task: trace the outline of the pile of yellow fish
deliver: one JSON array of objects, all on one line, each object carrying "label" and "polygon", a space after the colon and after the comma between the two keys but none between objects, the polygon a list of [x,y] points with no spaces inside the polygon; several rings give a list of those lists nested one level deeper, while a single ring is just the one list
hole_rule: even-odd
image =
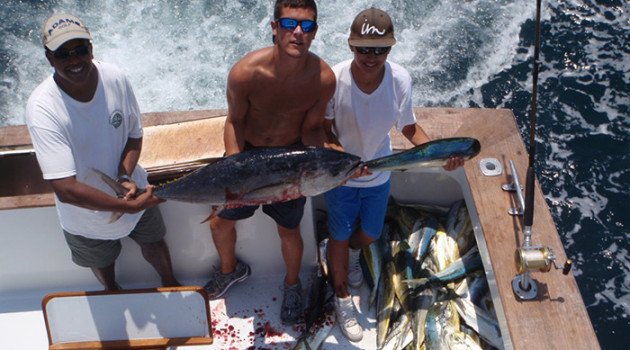
[{"label": "pile of yellow fish", "polygon": [[390,199],[383,235],[378,241],[363,250],[365,274],[372,288],[370,304],[377,308],[377,349],[485,349],[502,348],[501,337],[468,211],[463,200],[456,202],[449,208],[441,208],[418,205],[401,205]]},{"label": "pile of yellow fish", "polygon": [[[502,348],[502,340],[480,255],[477,246],[469,213],[463,200],[455,202],[447,208],[414,204],[399,204],[392,198],[389,202],[382,238],[362,250],[361,260],[364,275],[371,289],[369,305],[376,308],[376,349],[489,349]],[[294,349],[320,349],[335,322],[334,311],[331,306],[332,291],[326,258],[327,238],[320,241],[318,253],[319,261],[308,292],[305,316],[305,331]],[[327,225],[320,221],[318,231],[325,231]]]}]

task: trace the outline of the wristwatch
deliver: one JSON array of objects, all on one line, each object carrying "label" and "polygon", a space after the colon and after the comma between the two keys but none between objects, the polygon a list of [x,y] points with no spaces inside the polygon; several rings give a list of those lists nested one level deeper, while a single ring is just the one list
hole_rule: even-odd
[{"label": "wristwatch", "polygon": [[125,181],[131,181],[129,176],[125,174],[121,175],[120,174],[117,178],[117,182],[120,182],[124,180]]}]

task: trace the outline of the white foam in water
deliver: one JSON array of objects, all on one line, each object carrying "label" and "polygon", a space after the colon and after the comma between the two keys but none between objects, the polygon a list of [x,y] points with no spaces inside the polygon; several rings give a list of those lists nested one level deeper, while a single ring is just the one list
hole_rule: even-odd
[{"label": "white foam in water", "polygon": [[[113,0],[80,2],[67,0],[54,3],[54,12],[70,12],[84,20],[93,34],[95,59],[114,63],[120,66],[130,79],[143,112],[226,108],[225,87],[229,70],[235,62],[251,50],[271,45],[272,0],[209,1],[194,1],[190,2],[146,0],[127,2]],[[393,5],[387,1],[377,5],[393,17],[398,42],[390,55],[390,59],[405,66],[414,78],[414,105],[468,106],[470,97],[479,96],[478,88],[492,76],[511,64],[518,41],[518,32],[522,22],[532,15],[533,4],[526,1],[499,1],[477,0],[465,2],[448,0]],[[13,76],[6,74],[0,75],[0,90],[7,99],[0,106],[5,125],[24,124],[23,110],[30,93],[53,70],[45,60],[39,36],[42,24],[51,12],[33,10],[33,28],[30,38],[20,38],[2,33],[13,57],[9,65],[19,73]],[[350,24],[357,13],[373,5],[373,1],[318,1],[320,27],[311,49],[331,65],[352,57],[347,44]],[[457,71],[455,75],[439,76],[445,70]],[[437,81],[438,76],[452,81]]]},{"label": "white foam in water", "polygon": [[[591,306],[596,306],[602,303],[610,303],[616,306],[617,313],[608,316],[613,319],[629,319],[628,309],[630,311],[630,276],[627,274],[620,274],[607,281],[603,290],[595,294],[595,302]],[[630,271],[630,260],[623,258],[630,256],[628,250],[622,247],[619,247],[616,243],[612,243],[604,252],[605,257],[611,262],[605,269],[611,270],[614,265],[620,265],[622,270],[626,271]]]},{"label": "white foam in water", "polygon": [[[516,51],[519,41],[519,33],[522,23],[533,15],[533,8],[531,3],[524,1],[498,1],[494,2],[482,1],[472,1],[463,3],[459,1],[443,1],[436,4],[431,13],[427,13],[418,30],[408,29],[403,30],[405,42],[401,44],[408,53],[408,57],[403,57],[400,63],[407,67],[414,78],[415,87],[414,104],[419,106],[430,105],[468,107],[470,99],[482,105],[478,89],[497,73],[510,66],[516,56]],[[396,60],[396,53],[392,52],[392,58]]]}]

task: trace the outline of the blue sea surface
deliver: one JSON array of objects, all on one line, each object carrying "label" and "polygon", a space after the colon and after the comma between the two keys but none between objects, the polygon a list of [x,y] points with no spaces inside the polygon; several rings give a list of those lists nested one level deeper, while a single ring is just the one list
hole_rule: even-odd
[{"label": "blue sea surface", "polygon": [[[602,349],[624,349],[630,342],[630,260],[628,236],[630,225],[629,195],[630,190],[630,5],[624,0],[544,0],[542,11],[540,66],[536,131],[536,172],[568,256],[574,260],[574,272]],[[96,59],[118,64],[129,76],[143,112],[226,108],[225,89],[227,74],[232,65],[247,52],[271,44],[270,22],[273,11],[273,0],[209,0],[205,1],[145,0],[130,1],[108,0],[64,1],[4,0],[0,10],[0,126],[24,124],[24,107],[30,93],[53,70],[45,59],[40,37],[41,25],[52,12],[70,12],[84,20],[92,32]],[[346,42],[350,25],[357,12],[374,5],[386,11],[393,17],[398,41],[388,58],[409,69],[414,81],[414,106],[433,106],[507,108],[514,111],[523,139],[528,143],[532,84],[532,72],[536,2],[532,0],[371,0],[319,0],[319,29],[311,49],[332,65],[352,57]]]}]

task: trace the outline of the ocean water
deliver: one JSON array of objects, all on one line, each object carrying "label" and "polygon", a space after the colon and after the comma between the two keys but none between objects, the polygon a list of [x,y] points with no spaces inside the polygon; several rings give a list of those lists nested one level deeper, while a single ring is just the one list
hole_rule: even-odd
[{"label": "ocean water", "polygon": [[[630,342],[630,278],[630,210],[628,204],[630,185],[630,7],[626,0],[543,0],[536,140],[536,172],[567,253],[575,262],[573,270],[602,348],[620,349]],[[30,1],[4,0],[0,9],[0,126],[24,124],[24,106],[30,93],[52,70],[44,56],[40,36],[42,22],[53,12],[71,12],[84,20],[93,33],[95,58],[118,64],[129,76],[143,112],[226,108],[225,87],[227,74],[232,65],[247,52],[271,44],[270,22],[273,10],[273,0],[217,0],[199,1],[143,0]],[[323,0],[318,2],[320,27],[311,49],[331,64],[351,57],[346,41],[352,20],[358,12],[373,5],[387,11],[394,20],[398,43],[393,49],[389,59],[405,66],[414,77],[414,106],[432,106],[510,108],[515,114],[524,140],[528,144],[535,17],[535,0],[354,0]]]}]

